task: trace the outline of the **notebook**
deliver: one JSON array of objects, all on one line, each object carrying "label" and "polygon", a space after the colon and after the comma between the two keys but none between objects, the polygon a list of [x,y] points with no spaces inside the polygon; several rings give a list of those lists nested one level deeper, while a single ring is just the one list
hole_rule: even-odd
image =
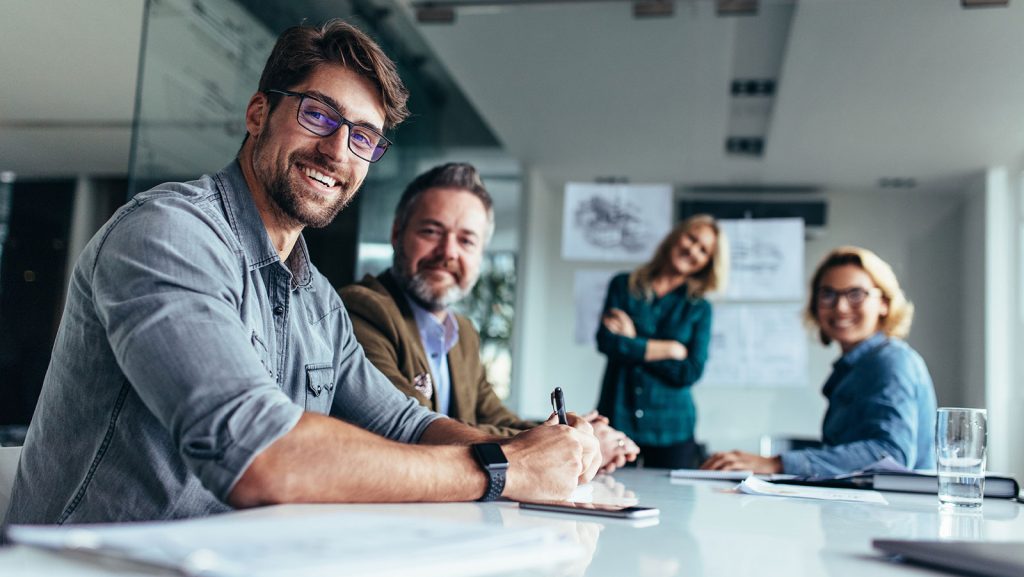
[{"label": "notebook", "polygon": [[872,542],[874,547],[888,554],[898,556],[901,560],[958,573],[966,573],[987,577],[1019,577],[1024,574],[1024,542],[936,541],[900,540],[877,539]]}]

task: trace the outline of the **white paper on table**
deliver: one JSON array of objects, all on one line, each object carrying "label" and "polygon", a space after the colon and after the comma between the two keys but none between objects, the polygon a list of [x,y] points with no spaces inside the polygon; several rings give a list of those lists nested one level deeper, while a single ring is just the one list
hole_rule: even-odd
[{"label": "white paper on table", "polygon": [[752,476],[744,480],[737,488],[740,492],[745,494],[800,498],[822,500],[846,501],[866,503],[889,504],[884,496],[877,491],[869,490],[833,488],[790,485],[778,485],[767,482]]},{"label": "white paper on table", "polygon": [[430,518],[359,512],[287,512],[257,516],[228,515],[180,521],[70,526],[10,526],[7,534],[12,542],[56,550],[77,551],[108,558],[134,561],[191,574],[220,577],[315,577],[400,575],[476,575],[496,571],[540,566],[566,561],[580,556],[583,551],[562,534],[543,528],[505,528],[484,523],[469,523]]},{"label": "white paper on table", "polygon": [[734,481],[742,481],[753,475],[753,471],[746,470],[742,471],[724,471],[712,470],[690,469],[676,469],[669,472],[670,476],[675,479],[723,480]]}]

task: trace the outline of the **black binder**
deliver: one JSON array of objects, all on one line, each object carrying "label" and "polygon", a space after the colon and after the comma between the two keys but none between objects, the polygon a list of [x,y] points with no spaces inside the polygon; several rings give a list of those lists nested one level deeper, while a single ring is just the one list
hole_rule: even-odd
[{"label": "black binder", "polygon": [[[886,472],[862,473],[829,478],[797,478],[772,481],[773,483],[825,487],[862,489],[871,489],[881,491],[932,494],[938,494],[938,480],[936,474],[912,472]],[[1018,497],[1020,490],[1018,482],[1013,477],[991,474],[986,474],[984,490],[984,497],[1012,499]]]}]

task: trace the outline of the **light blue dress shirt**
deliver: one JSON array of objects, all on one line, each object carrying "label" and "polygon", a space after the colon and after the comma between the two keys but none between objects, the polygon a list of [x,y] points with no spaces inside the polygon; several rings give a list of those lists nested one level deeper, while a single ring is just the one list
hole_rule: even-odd
[{"label": "light blue dress shirt", "polygon": [[418,327],[422,345],[426,353],[432,371],[433,391],[437,399],[438,412],[445,415],[449,414],[451,399],[451,381],[448,366],[447,353],[458,343],[459,333],[458,326],[453,313],[449,311],[443,323],[435,316],[406,295]]}]

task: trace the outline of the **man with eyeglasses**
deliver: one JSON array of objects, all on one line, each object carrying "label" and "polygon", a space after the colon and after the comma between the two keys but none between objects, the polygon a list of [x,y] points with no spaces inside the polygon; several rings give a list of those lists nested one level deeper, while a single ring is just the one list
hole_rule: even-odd
[{"label": "man with eyeglasses", "polygon": [[167,183],[138,195],[116,212],[87,245],[73,272],[64,315],[16,477],[7,523],[53,524],[168,519],[207,515],[240,507],[289,502],[403,501],[566,498],[579,482],[591,479],[600,464],[598,445],[587,424],[539,427],[503,441],[430,411],[398,392],[365,358],[353,335],[351,323],[335,291],[309,260],[301,229],[326,226],[356,193],[370,167],[391,145],[382,133],[405,118],[407,93],[391,62],[366,34],[338,20],[319,27],[292,27],[279,37],[245,113],[247,135],[236,160],[219,172],[188,183]]}]

